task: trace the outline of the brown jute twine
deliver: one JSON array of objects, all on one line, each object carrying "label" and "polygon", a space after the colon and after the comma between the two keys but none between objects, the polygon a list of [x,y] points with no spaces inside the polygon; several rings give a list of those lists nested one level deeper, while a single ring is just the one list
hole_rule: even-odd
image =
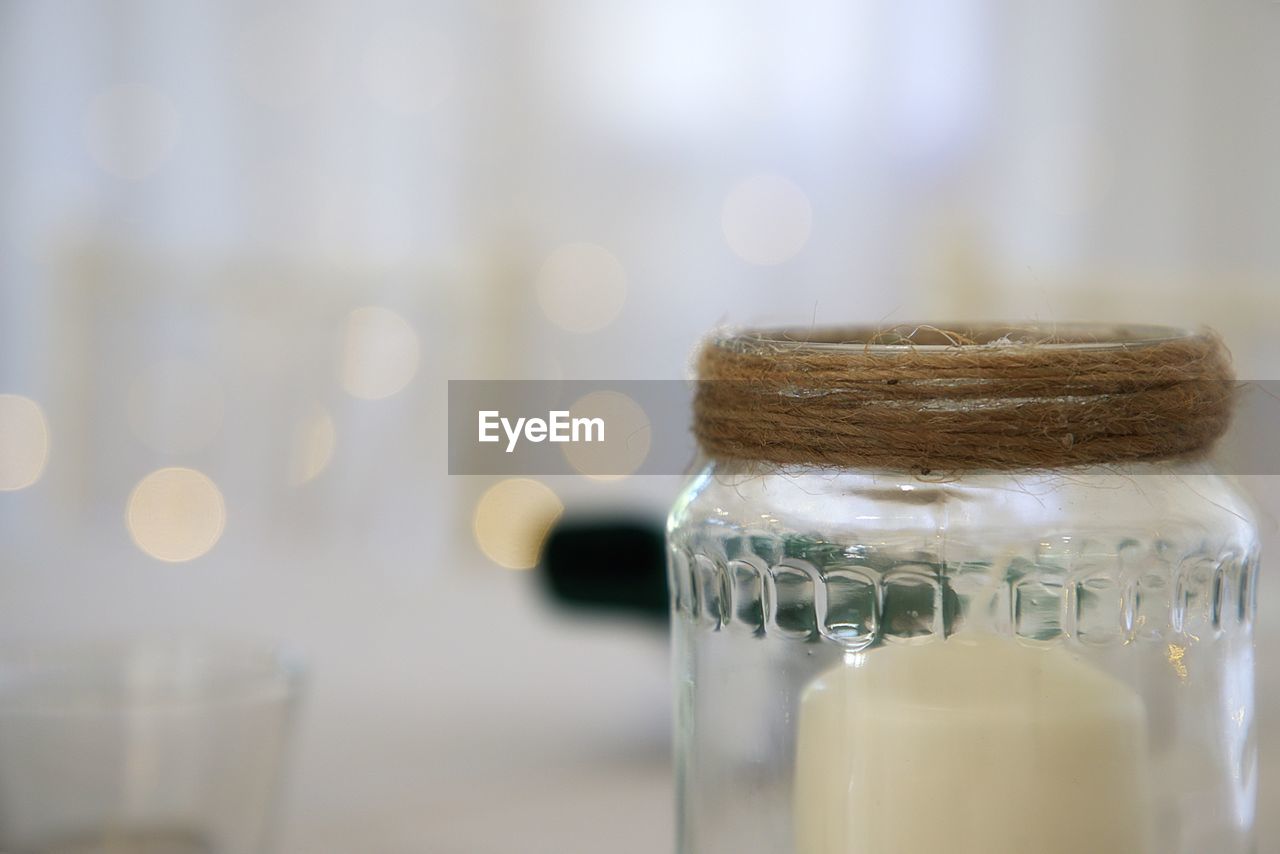
[{"label": "brown jute twine", "polygon": [[1200,455],[1225,431],[1231,415],[1234,382],[1228,353],[1215,333],[1152,327],[1059,326],[1054,328],[909,325],[883,329],[758,330],[711,338],[699,354],[694,434],[712,458],[937,474],[979,470],[1039,469],[1160,460]]}]

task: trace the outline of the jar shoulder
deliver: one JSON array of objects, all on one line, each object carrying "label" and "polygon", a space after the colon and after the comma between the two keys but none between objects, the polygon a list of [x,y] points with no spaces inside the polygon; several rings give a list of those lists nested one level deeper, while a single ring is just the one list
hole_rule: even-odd
[{"label": "jar shoulder", "polygon": [[1256,610],[1258,543],[1249,500],[1229,479],[1211,473],[1107,471],[971,476],[940,482],[903,476],[842,471],[730,471],[708,467],[692,479],[670,515],[670,569],[673,611],[692,620],[747,629],[753,633],[811,640],[819,636],[856,651],[891,642],[915,643],[960,633],[1014,636],[1038,643],[1079,643],[1105,649],[1140,638],[1179,644],[1210,637],[1247,638]]},{"label": "jar shoulder", "polygon": [[675,540],[706,527],[765,535],[812,534],[833,541],[930,546],[965,541],[990,546],[1005,538],[1024,544],[1030,539],[1104,540],[1115,550],[1129,539],[1176,544],[1195,551],[1251,551],[1257,548],[1253,503],[1233,479],[1204,469],[1161,467],[1053,472],[976,474],[944,480],[921,479],[910,475],[815,469],[734,469],[710,463],[691,478],[674,506],[668,525]]}]

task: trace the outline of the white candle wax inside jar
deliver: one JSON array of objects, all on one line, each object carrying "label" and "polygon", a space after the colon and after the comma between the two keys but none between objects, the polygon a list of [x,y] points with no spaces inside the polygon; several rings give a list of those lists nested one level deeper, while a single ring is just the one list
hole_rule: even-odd
[{"label": "white candle wax inside jar", "polygon": [[1150,854],[1145,710],[1134,689],[1057,648],[1026,648],[1009,639],[981,636],[907,647],[892,646],[863,653],[821,675],[805,691],[800,704],[795,785],[795,828],[798,854]]}]

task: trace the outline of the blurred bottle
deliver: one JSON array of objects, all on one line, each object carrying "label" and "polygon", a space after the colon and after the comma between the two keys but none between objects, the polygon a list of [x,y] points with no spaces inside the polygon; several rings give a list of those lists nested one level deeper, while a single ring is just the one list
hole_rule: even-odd
[{"label": "blurred bottle", "polygon": [[632,615],[653,620],[656,626],[668,620],[668,602],[663,529],[660,523],[631,515],[569,519],[561,522],[551,531],[544,548],[539,568],[539,575],[553,601],[559,605],[580,611]]}]

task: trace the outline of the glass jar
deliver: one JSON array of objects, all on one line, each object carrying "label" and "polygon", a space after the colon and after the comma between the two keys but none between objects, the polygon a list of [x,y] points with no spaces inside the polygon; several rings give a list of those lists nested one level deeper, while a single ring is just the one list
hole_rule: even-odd
[{"label": "glass jar", "polygon": [[1252,852],[1256,775],[1252,646],[1258,542],[1248,503],[1229,481],[1201,464],[1159,462],[1013,472],[977,471],[939,477],[841,467],[719,461],[706,463],[677,500],[669,525],[677,726],[678,834],[680,854],[1184,854]]}]

